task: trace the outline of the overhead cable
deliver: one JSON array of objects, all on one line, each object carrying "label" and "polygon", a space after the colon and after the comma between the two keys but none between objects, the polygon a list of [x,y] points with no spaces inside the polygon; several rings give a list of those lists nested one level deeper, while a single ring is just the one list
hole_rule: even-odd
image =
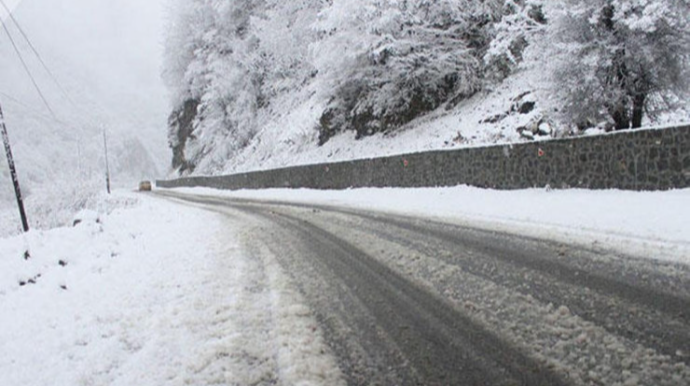
[{"label": "overhead cable", "polygon": [[73,104],[68,94],[54,75],[47,65],[38,51],[32,43],[28,36],[24,30],[16,19],[4,0],[0,0],[0,6],[1,4],[8,14],[10,18],[31,49],[46,72],[70,103]]},{"label": "overhead cable", "polygon": [[37,118],[46,119],[50,119],[54,122],[68,129],[68,124],[61,120],[47,114],[43,111],[39,110],[20,100],[14,97],[7,93],[0,91],[0,97],[6,101],[8,101],[17,106],[21,108],[26,112]]},{"label": "overhead cable", "polygon": [[24,69],[33,83],[34,87],[39,95],[45,106],[52,116],[57,119],[56,115],[48,102],[30,70],[12,36],[5,22],[0,19],[0,23],[1,23],[4,30],[21,62]]}]

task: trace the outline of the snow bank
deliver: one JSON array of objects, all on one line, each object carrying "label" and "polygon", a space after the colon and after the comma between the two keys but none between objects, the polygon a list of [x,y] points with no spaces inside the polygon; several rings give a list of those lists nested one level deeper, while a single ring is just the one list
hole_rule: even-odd
[{"label": "snow bank", "polygon": [[243,250],[237,238],[241,229],[220,215],[132,193],[116,193],[116,200],[121,204],[110,213],[87,211],[77,216],[80,222],[73,227],[31,232],[25,235],[0,240],[0,385],[125,385],[254,384],[273,379],[296,385],[341,384],[340,373],[308,308],[270,256],[255,256]]}]

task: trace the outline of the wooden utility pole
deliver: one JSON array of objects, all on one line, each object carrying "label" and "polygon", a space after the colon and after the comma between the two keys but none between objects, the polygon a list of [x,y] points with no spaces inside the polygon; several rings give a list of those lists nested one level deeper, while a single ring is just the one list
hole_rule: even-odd
[{"label": "wooden utility pole", "polygon": [[10,172],[13,183],[21,219],[24,232],[29,232],[29,227],[28,220],[25,211],[19,183],[13,158],[10,145],[9,138],[1,105],[0,107],[0,129],[2,133],[2,138],[8,162]]},{"label": "wooden utility pole", "polygon": [[111,194],[110,180],[109,163],[108,157],[107,136],[105,128],[103,131],[104,147],[105,154],[106,176],[106,180],[107,194]]}]

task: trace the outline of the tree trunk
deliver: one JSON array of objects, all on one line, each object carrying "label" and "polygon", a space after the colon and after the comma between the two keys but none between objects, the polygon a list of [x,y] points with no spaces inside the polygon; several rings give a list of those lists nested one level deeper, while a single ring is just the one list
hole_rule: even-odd
[{"label": "tree trunk", "polygon": [[621,102],[617,103],[609,109],[609,112],[614,121],[615,126],[615,130],[622,130],[630,128],[630,118],[625,104]]},{"label": "tree trunk", "polygon": [[646,94],[640,93],[633,98],[632,123],[632,128],[638,128],[642,126],[642,122],[644,115],[644,106],[646,99]]}]

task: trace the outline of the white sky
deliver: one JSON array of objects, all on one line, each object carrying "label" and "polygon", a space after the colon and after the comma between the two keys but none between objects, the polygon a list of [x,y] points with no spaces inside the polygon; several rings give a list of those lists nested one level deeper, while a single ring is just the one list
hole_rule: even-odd
[{"label": "white sky", "polygon": [[[53,108],[63,120],[88,115],[91,121],[105,122],[115,138],[137,137],[151,153],[161,171],[165,170],[171,156],[167,147],[166,130],[169,100],[160,76],[162,61],[165,0],[2,0],[13,9],[13,14],[38,50],[51,70],[69,92],[69,96],[78,106],[67,102],[38,63],[11,23],[7,23],[13,31],[27,61]],[[4,32],[0,30],[0,92],[39,113],[48,114],[6,39]],[[17,117],[17,113],[26,113],[16,110],[16,104],[8,103],[6,114],[15,118],[15,142],[21,143],[23,133],[35,132],[35,125],[29,126],[28,117]],[[6,18],[6,12],[0,6],[0,16]],[[25,157],[25,164],[31,164],[29,157]]]},{"label": "white sky", "polygon": [[[14,9],[15,8],[17,4],[19,4],[21,0],[4,0],[4,2],[10,9]],[[4,11],[3,12],[4,14]]]},{"label": "white sky", "polygon": [[[126,77],[130,81],[160,84],[159,77],[162,48],[163,0],[23,0],[14,13],[41,51],[87,67],[90,72],[96,72],[104,78],[115,81],[121,87],[129,88],[129,84],[120,77]],[[141,84],[135,84],[136,88],[141,88]],[[18,4],[20,0],[10,0]]]},{"label": "white sky", "polygon": [[[14,10],[19,4],[22,0],[3,0],[6,6],[10,8],[10,10],[14,11]],[[5,12],[5,8],[0,5],[0,19],[5,20],[8,16],[6,10]]]}]

